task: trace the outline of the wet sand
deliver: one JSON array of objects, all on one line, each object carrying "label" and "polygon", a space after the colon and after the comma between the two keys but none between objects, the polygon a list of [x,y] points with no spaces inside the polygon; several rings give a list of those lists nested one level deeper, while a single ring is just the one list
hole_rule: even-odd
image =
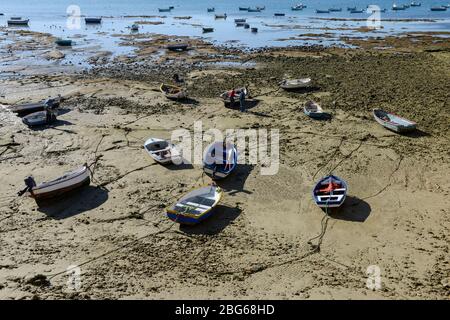
[{"label": "wet sand", "polygon": [[[44,130],[30,130],[14,115],[2,110],[0,114],[1,233],[0,294],[1,299],[145,299],[201,299],[218,298],[243,299],[448,299],[450,286],[449,231],[450,223],[449,101],[450,59],[448,43],[436,42],[432,35],[425,39],[367,41],[364,49],[323,48],[318,46],[245,52],[216,48],[198,39],[180,38],[194,48],[184,53],[166,53],[163,47],[175,39],[162,36],[140,42],[135,55],[97,60],[89,71],[71,70],[57,64],[19,68],[1,80],[1,105],[40,100],[60,93],[64,99],[58,124]],[[196,227],[181,227],[166,218],[164,208],[192,188],[210,182],[199,166],[178,168],[156,165],[141,147],[148,137],[170,138],[171,131],[180,128],[192,130],[194,122],[200,120],[205,128],[272,128],[280,130],[280,171],[274,176],[260,176],[261,165],[243,165],[228,179],[219,183],[227,192],[216,214]],[[23,186],[23,178],[31,173],[40,182],[97,158],[98,162],[93,181],[90,186],[62,201],[39,209],[31,198],[14,196]],[[343,178],[349,183],[349,195],[343,207],[324,220],[324,212],[313,203],[311,192],[315,182],[330,171]],[[417,122],[419,130],[411,135],[399,135],[386,130],[374,121],[370,111],[378,106]],[[252,96],[247,113],[225,108],[217,96],[227,88],[248,84]],[[191,99],[186,104],[169,101],[157,90],[162,81],[168,82],[176,71],[184,77]],[[309,76],[315,80],[312,90],[290,93],[278,89],[277,82],[285,77]],[[333,118],[328,121],[315,121],[303,115],[302,106],[309,99],[316,99]],[[82,274],[80,292],[67,288],[66,267],[79,264]],[[366,287],[367,269],[372,264],[381,268],[382,289],[373,291]],[[253,62],[250,67],[220,66],[204,62]],[[319,248],[319,239],[307,242],[321,233],[325,229]],[[49,47],[37,52],[37,56],[48,54]]]}]

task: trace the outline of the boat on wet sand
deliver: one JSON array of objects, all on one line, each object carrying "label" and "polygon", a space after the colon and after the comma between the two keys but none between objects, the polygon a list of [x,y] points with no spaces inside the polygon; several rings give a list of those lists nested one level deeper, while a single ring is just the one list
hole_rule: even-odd
[{"label": "boat on wet sand", "polygon": [[[240,102],[239,101],[239,96],[242,90],[244,91],[246,98],[248,95],[248,89],[244,87],[240,88],[236,88],[232,90],[226,91],[221,94],[220,97],[226,106],[231,106],[232,108],[232,104]],[[234,90],[234,94],[233,92]]]},{"label": "boat on wet sand", "polygon": [[302,78],[300,79],[286,79],[282,80],[279,84],[282,89],[288,90],[292,90],[299,89],[307,87],[311,84],[311,78]]},{"label": "boat on wet sand", "polygon": [[308,116],[315,119],[320,119],[326,117],[327,114],[323,112],[323,110],[319,104],[311,100],[305,103],[304,109],[304,113]]},{"label": "boat on wet sand", "polygon": [[415,130],[418,125],[414,122],[385,111],[380,109],[374,109],[373,114],[376,121],[384,127],[395,132],[400,133],[409,132]]},{"label": "boat on wet sand", "polygon": [[160,91],[169,99],[174,100],[186,99],[187,98],[187,94],[185,90],[183,88],[171,85],[166,84],[162,83],[160,87]]},{"label": "boat on wet sand", "polygon": [[344,203],[348,190],[347,183],[342,179],[338,177],[333,175],[328,175],[330,176],[323,177],[316,185],[313,190],[313,198],[317,205],[322,208],[333,208],[340,207]]},{"label": "boat on wet sand", "polygon": [[60,103],[60,97],[56,97],[58,98],[53,98],[43,101],[36,103],[30,103],[17,105],[13,105],[7,109],[12,112],[17,114],[20,117],[26,116],[26,115],[40,111],[43,111],[46,107],[52,109],[59,107]]},{"label": "boat on wet sand", "polygon": [[210,185],[192,191],[188,193],[180,199],[173,205],[167,208],[166,211],[167,217],[173,221],[181,224],[194,225],[203,221],[212,215],[216,206],[218,205],[223,195],[223,190],[219,187],[215,185]]},{"label": "boat on wet sand", "polygon": [[48,110],[32,113],[22,118],[22,122],[29,127],[35,127],[47,125],[52,123],[56,121],[57,119],[56,113],[52,110],[48,109]]},{"label": "boat on wet sand", "polygon": [[205,173],[215,180],[225,178],[229,175],[235,170],[237,166],[237,162],[238,154],[236,147],[230,143],[226,143],[219,141],[220,142],[215,142],[208,146],[205,153],[203,161],[203,169]]},{"label": "boat on wet sand", "polygon": [[149,138],[144,144],[144,148],[149,155],[153,159],[157,162],[161,164],[169,164],[171,163],[180,164],[182,159],[180,153],[174,144],[166,140],[161,139],[157,138]]},{"label": "boat on wet sand", "polygon": [[38,205],[40,205],[41,201],[62,196],[64,194],[79,188],[90,184],[89,170],[86,164],[75,170],[65,173],[60,177],[50,181],[41,183],[37,185],[33,177],[31,175],[25,179],[26,188],[18,193],[19,196],[28,193],[28,195],[35,199]]}]

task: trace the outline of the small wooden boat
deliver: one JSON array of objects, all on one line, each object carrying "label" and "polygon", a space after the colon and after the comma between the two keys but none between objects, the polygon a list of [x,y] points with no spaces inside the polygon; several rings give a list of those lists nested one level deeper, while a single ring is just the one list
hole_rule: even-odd
[{"label": "small wooden boat", "polygon": [[207,8],[207,12],[215,12],[215,8],[213,7],[211,8]]},{"label": "small wooden boat", "polygon": [[32,113],[22,118],[22,122],[29,127],[33,127],[42,126],[53,123],[57,120],[56,114],[54,111],[50,110],[44,110],[46,111],[41,111]]},{"label": "small wooden boat", "polygon": [[181,164],[182,159],[180,153],[174,144],[168,141],[162,139],[156,138],[150,138],[145,142],[144,147],[145,149],[152,159],[161,164],[171,164],[169,163]]},{"label": "small wooden boat", "polygon": [[170,7],[168,8],[158,8],[158,11],[161,12],[171,12],[172,9]]},{"label": "small wooden boat", "polygon": [[221,179],[225,178],[229,175],[235,170],[237,166],[237,162],[238,154],[235,145],[229,143],[219,142],[215,142],[208,146],[203,161],[203,169],[206,174],[212,177],[213,180]]},{"label": "small wooden boat", "polygon": [[274,13],[274,16],[285,16],[285,13]]},{"label": "small wooden boat", "polygon": [[326,115],[327,114],[323,112],[323,110],[319,104],[315,102],[310,100],[305,103],[304,109],[304,113],[308,116],[315,119],[320,119],[325,117]]},{"label": "small wooden boat", "polygon": [[39,205],[42,200],[54,198],[58,197],[64,194],[79,188],[90,184],[90,180],[89,171],[87,165],[85,165],[80,168],[66,173],[62,176],[48,182],[44,182],[38,185],[36,183],[32,176],[26,178],[25,180],[26,188],[18,193],[20,196],[26,193],[30,196],[35,199],[38,205]]},{"label": "small wooden boat", "polygon": [[100,24],[102,22],[102,18],[90,17],[86,17],[85,19],[85,23],[88,24]]},{"label": "small wooden boat", "polygon": [[304,78],[300,79],[288,79],[282,80],[279,84],[282,89],[288,90],[292,90],[299,89],[307,87],[311,84],[312,81],[311,78]]},{"label": "small wooden boat", "polygon": [[330,175],[323,178],[317,183],[313,190],[313,198],[317,205],[322,208],[333,208],[340,207],[344,203],[347,193],[348,189],[347,184],[344,180],[334,175]]},{"label": "small wooden boat", "polygon": [[332,12],[341,12],[342,10],[342,8],[330,8],[329,11]]},{"label": "small wooden boat", "polygon": [[252,29],[251,27],[251,32],[256,33],[258,32],[258,28],[254,27]]},{"label": "small wooden boat", "polygon": [[433,6],[435,7],[431,7],[430,10],[433,11],[446,11],[447,9],[447,7],[445,6]]},{"label": "small wooden boat", "polygon": [[242,11],[247,11],[251,8],[247,7],[239,7],[239,10]]},{"label": "small wooden boat", "polygon": [[36,103],[30,103],[26,104],[14,105],[8,108],[8,110],[14,113],[15,113],[20,117],[26,116],[26,115],[40,111],[43,111],[46,107],[52,109],[59,107],[60,103],[60,97],[56,98],[48,99],[47,100]]},{"label": "small wooden boat", "polygon": [[330,11],[328,10],[322,10],[316,9],[316,13],[319,14],[326,13],[330,13]]},{"label": "small wooden boat", "polygon": [[167,49],[171,51],[183,51],[187,50],[188,46],[188,44],[185,44],[182,43],[178,44],[171,44],[167,45]]},{"label": "small wooden boat", "polygon": [[350,12],[351,14],[355,14],[364,13],[365,10],[361,9],[362,10],[357,9],[355,10],[351,10]]},{"label": "small wooden boat", "polygon": [[57,44],[59,46],[72,46],[72,40],[68,39],[57,39],[56,41],[55,39],[55,44]]},{"label": "small wooden boat", "polygon": [[[248,96],[248,92],[247,88],[243,87],[241,88],[235,88],[237,89],[227,91],[221,94],[220,97],[224,102],[225,106],[230,105],[232,108],[232,101],[234,102],[233,104],[237,102],[239,102],[239,96],[242,90],[244,90],[245,95]],[[234,94],[232,94],[233,92],[234,90]]]},{"label": "small wooden boat", "polygon": [[163,83],[160,87],[160,91],[166,96],[166,98],[173,100],[178,100],[185,99],[187,98],[187,94],[185,90],[183,88],[171,85],[168,85]]},{"label": "small wooden boat", "polygon": [[374,109],[373,112],[374,117],[377,122],[386,128],[398,133],[408,132],[416,129],[417,124],[414,122],[379,109]]},{"label": "small wooden boat", "polygon": [[13,26],[28,26],[29,20],[30,19],[11,19],[7,21],[8,25]]},{"label": "small wooden boat", "polygon": [[213,185],[195,189],[184,196],[173,205],[166,210],[167,216],[171,220],[181,224],[193,225],[197,224],[211,216],[214,212],[214,208],[218,205],[223,195],[223,191],[220,187]]},{"label": "small wooden boat", "polygon": [[204,34],[205,33],[209,33],[214,32],[214,28],[210,27],[204,27],[202,29]]},{"label": "small wooden boat", "polygon": [[134,24],[130,27],[131,31],[139,31],[139,25],[135,24]]},{"label": "small wooden boat", "polygon": [[215,19],[225,19],[228,17],[226,16],[228,15],[224,14],[219,15],[221,14],[216,14],[215,17]]},{"label": "small wooden boat", "polygon": [[234,22],[237,23],[245,23],[246,21],[246,19],[234,19]]}]

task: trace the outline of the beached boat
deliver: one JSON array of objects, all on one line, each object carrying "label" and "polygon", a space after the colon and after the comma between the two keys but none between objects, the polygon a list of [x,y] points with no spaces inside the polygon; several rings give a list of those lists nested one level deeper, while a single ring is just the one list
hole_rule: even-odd
[{"label": "beached boat", "polygon": [[445,6],[434,6],[436,7],[431,7],[430,10],[433,11],[446,11],[447,9],[447,7]]},{"label": "beached boat", "polygon": [[57,44],[59,46],[72,46],[72,40],[68,39],[57,39],[56,41],[55,39],[55,44]]},{"label": "beached boat", "polygon": [[88,24],[100,24],[102,22],[102,18],[88,17],[85,18],[85,23]]},{"label": "beached boat", "polygon": [[330,8],[329,11],[332,12],[341,12],[342,10],[342,8]]},{"label": "beached boat", "polygon": [[52,110],[48,110],[36,112],[30,114],[25,116],[22,118],[22,122],[26,125],[30,127],[34,127],[47,125],[52,123],[56,121],[57,119],[56,113]]},{"label": "beached boat", "polygon": [[207,8],[207,12],[215,12],[215,8],[213,7],[211,8]]},{"label": "beached boat", "polygon": [[334,175],[330,175],[322,178],[316,185],[313,190],[313,198],[317,205],[322,208],[333,208],[340,207],[344,203],[348,190],[347,183],[342,179]]},{"label": "beached boat", "polygon": [[316,9],[316,13],[318,14],[325,13],[330,13],[330,11],[328,10],[322,10]]},{"label": "beached boat", "polygon": [[240,22],[245,23],[246,21],[246,19],[234,19],[234,22],[237,23],[242,23]]},{"label": "beached boat", "polygon": [[60,103],[60,97],[56,97],[58,98],[53,98],[43,101],[36,103],[30,103],[17,105],[13,105],[7,109],[12,112],[17,114],[20,117],[22,117],[36,112],[45,110],[45,108],[48,108],[53,109],[59,107]]},{"label": "beached boat", "polygon": [[323,110],[319,104],[315,102],[310,100],[305,103],[304,109],[304,113],[308,116],[315,119],[320,119],[325,117],[326,115],[327,114],[323,112]]},{"label": "beached boat", "polygon": [[416,129],[417,124],[414,122],[385,111],[380,109],[374,109],[373,112],[374,117],[377,122],[386,128],[398,133],[408,132]]},{"label": "beached boat", "polygon": [[205,153],[203,161],[203,169],[206,174],[212,177],[214,180],[226,178],[229,175],[236,169],[237,165],[238,152],[234,144],[221,142],[220,142],[215,142],[208,146]]},{"label": "beached boat", "polygon": [[257,33],[258,32],[258,28],[254,27],[252,28],[251,29],[252,34],[253,33]]},{"label": "beached boat", "polygon": [[234,103],[239,102],[239,95],[243,89],[246,96],[248,95],[248,91],[247,88],[243,87],[242,88],[238,88],[234,89],[234,94],[232,95],[233,90],[226,91],[220,95],[220,97],[224,102],[225,106],[230,105],[231,105],[232,100]]},{"label": "beached boat", "polygon": [[188,44],[169,44],[168,46],[167,44],[167,49],[171,51],[183,51],[187,50],[188,46]]},{"label": "beached boat", "polygon": [[80,168],[66,173],[62,176],[56,179],[37,185],[33,177],[27,177],[25,180],[26,188],[18,193],[20,196],[26,193],[30,196],[35,199],[38,205],[39,205],[42,200],[59,197],[64,194],[79,188],[90,184],[90,180],[89,171],[87,165],[85,165]]},{"label": "beached boat", "polygon": [[308,87],[311,83],[311,78],[303,78],[299,79],[286,79],[282,80],[279,84],[282,89],[289,90],[293,90]]},{"label": "beached boat", "polygon": [[173,100],[178,100],[185,99],[187,98],[187,94],[185,90],[183,88],[171,85],[168,85],[163,83],[160,87],[160,91],[166,96],[166,98]]},{"label": "beached boat", "polygon": [[227,17],[227,15],[225,14],[216,14],[215,17],[215,19],[226,19]]},{"label": "beached boat", "polygon": [[285,16],[285,13],[274,13],[274,16]]},{"label": "beached boat", "polygon": [[193,190],[184,196],[173,205],[166,210],[167,217],[173,221],[182,224],[192,225],[197,224],[211,216],[214,212],[214,208],[218,205],[223,195],[223,191],[220,187],[213,185]]},{"label": "beached boat", "polygon": [[161,12],[171,12],[172,9],[170,7],[168,8],[158,8],[158,11]]},{"label": "beached boat", "polygon": [[419,3],[412,1],[414,2],[411,2],[410,6],[413,7],[420,7],[421,5],[421,3]]},{"label": "beached boat", "polygon": [[7,22],[9,26],[28,26],[29,20],[30,19],[12,19],[12,18],[7,21]]},{"label": "beached boat", "polygon": [[203,27],[202,29],[203,33],[209,33],[214,31],[214,28],[210,27]]},{"label": "beached boat", "polygon": [[162,139],[156,138],[149,138],[144,144],[145,149],[152,159],[161,164],[167,164],[171,163],[180,164],[182,159],[180,153],[174,144],[168,141]]}]

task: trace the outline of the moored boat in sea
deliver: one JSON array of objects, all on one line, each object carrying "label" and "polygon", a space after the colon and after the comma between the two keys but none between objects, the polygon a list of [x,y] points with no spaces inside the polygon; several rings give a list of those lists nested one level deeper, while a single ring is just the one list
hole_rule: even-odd
[{"label": "moored boat in sea", "polygon": [[29,19],[22,19],[18,17],[14,19],[12,18],[7,21],[7,24],[10,26],[28,26],[29,22]]},{"label": "moored boat in sea", "polygon": [[327,10],[316,9],[316,13],[318,14],[329,13],[331,12],[328,10]]},{"label": "moored boat in sea", "polygon": [[72,46],[73,41],[69,39],[56,39],[55,42],[58,46]]},{"label": "moored boat in sea", "polygon": [[252,33],[257,33],[258,32],[258,28],[254,27],[252,27],[251,30]]},{"label": "moored boat in sea", "polygon": [[102,18],[100,17],[86,17],[85,19],[85,23],[88,24],[100,24],[102,22]]},{"label": "moored boat in sea", "polygon": [[445,6],[433,6],[435,7],[431,7],[430,10],[433,11],[446,11],[447,9],[447,7]]},{"label": "moored boat in sea", "polygon": [[329,11],[332,12],[341,12],[342,10],[342,8],[330,8]]},{"label": "moored boat in sea", "polygon": [[214,28],[210,27],[203,27],[202,29],[203,33],[210,33],[214,31]]},{"label": "moored boat in sea", "polygon": [[217,14],[215,15],[215,19],[225,19],[227,18],[227,14],[226,13],[224,14]]},{"label": "moored boat in sea", "polygon": [[215,12],[215,8],[213,7],[211,8],[207,8],[207,12]]}]

